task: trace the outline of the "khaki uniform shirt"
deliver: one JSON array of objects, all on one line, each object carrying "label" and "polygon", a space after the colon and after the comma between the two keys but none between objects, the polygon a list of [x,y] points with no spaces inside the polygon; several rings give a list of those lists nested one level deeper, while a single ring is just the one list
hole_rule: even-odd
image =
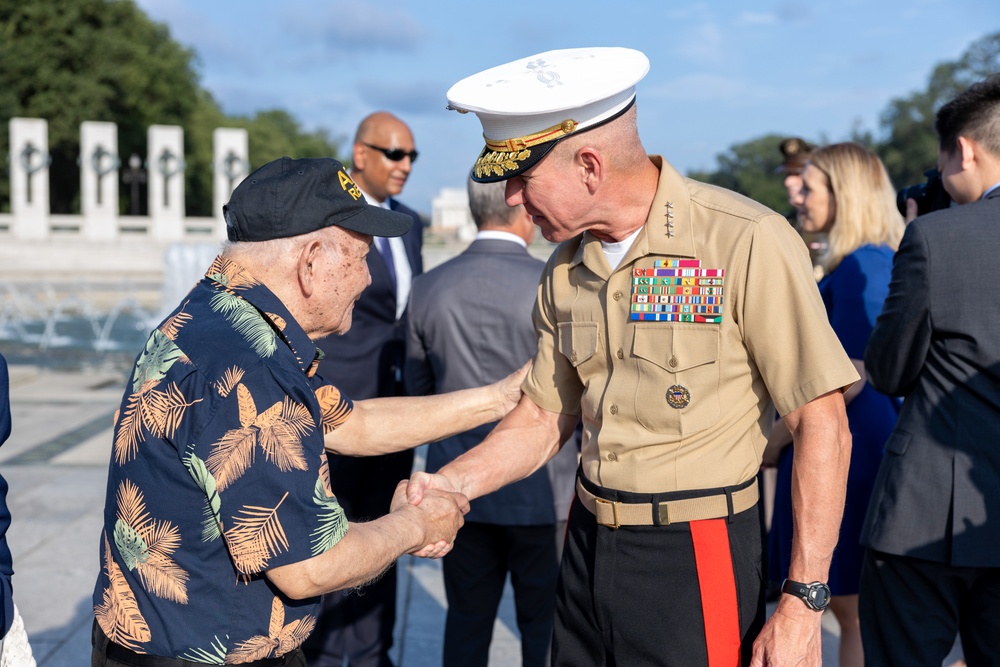
[{"label": "khaki uniform shirt", "polygon": [[[776,408],[783,415],[830,391],[850,387],[859,377],[829,324],[802,240],[782,216],[736,193],[686,179],[658,156],[651,158],[662,172],[648,218],[617,270],[610,270],[599,240],[588,232],[559,246],[548,262],[540,287],[534,315],[540,348],[523,390],[540,408],[559,413],[583,415],[582,467],[587,478],[602,486],[641,494],[732,486],[752,478],[758,471]],[[723,269],[721,323],[630,320],[633,269],[652,268],[655,259],[700,259],[702,269]]]}]

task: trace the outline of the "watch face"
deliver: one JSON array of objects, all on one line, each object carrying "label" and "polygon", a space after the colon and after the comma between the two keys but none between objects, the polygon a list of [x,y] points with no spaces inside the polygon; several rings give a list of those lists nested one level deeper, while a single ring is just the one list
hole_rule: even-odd
[{"label": "watch face", "polygon": [[807,604],[814,609],[820,611],[826,609],[830,601],[831,595],[829,587],[825,584],[819,583],[814,583],[809,586]]}]

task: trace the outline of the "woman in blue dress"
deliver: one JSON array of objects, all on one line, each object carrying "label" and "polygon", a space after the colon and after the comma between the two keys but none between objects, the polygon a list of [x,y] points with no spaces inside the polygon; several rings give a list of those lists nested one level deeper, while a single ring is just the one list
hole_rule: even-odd
[{"label": "woman in blue dress", "polygon": [[[841,625],[840,667],[862,667],[863,661],[858,614],[858,592],[863,552],[858,540],[885,443],[897,419],[899,402],[874,390],[866,381],[863,360],[867,340],[888,293],[893,255],[903,234],[904,222],[895,205],[895,192],[883,164],[873,152],[857,143],[838,143],[813,151],[803,173],[802,204],[797,213],[803,231],[828,233],[828,249],[820,259],[825,276],[818,285],[830,322],[862,379],[844,394],[853,442],[844,516],[828,582],[833,596],[829,607]],[[788,429],[776,422],[765,455],[765,464],[778,465],[775,501],[770,538],[770,570],[775,582],[786,578],[791,555],[792,518],[791,499],[796,483],[792,476],[792,448]]]}]

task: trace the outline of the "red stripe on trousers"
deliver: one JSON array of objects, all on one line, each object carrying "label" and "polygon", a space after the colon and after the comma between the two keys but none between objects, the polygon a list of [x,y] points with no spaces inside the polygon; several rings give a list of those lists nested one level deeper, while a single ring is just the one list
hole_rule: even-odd
[{"label": "red stripe on trousers", "polygon": [[701,597],[708,657],[708,667],[738,667],[740,663],[740,635],[736,589],[726,518],[690,521],[690,532],[692,537]]}]

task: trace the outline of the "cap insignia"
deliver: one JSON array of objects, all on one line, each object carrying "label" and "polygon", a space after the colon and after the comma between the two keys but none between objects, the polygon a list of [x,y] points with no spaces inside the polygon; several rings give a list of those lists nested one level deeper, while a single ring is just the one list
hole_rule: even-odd
[{"label": "cap insignia", "polygon": [[506,172],[518,169],[520,165],[517,163],[530,157],[531,151],[527,149],[519,151],[496,151],[486,152],[477,159],[474,168],[474,172],[477,177],[482,177],[490,175],[503,176]]},{"label": "cap insignia", "polygon": [[360,190],[349,176],[343,171],[339,171],[338,174],[341,187],[351,195],[356,202],[358,200],[363,196]]}]

